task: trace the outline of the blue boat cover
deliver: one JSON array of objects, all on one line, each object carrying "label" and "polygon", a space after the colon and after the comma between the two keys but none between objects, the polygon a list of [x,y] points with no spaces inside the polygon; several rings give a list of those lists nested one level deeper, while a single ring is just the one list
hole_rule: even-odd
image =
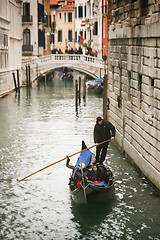
[{"label": "blue boat cover", "polygon": [[80,155],[77,160],[76,167],[75,172],[74,170],[73,177],[74,177],[79,165],[80,163],[81,165],[81,162],[85,164],[85,168],[89,165],[91,158],[92,152],[90,150],[86,150],[82,152],[81,151]]},{"label": "blue boat cover", "polygon": [[96,184],[94,183],[89,183],[89,185],[96,186],[104,186],[104,184],[107,188],[109,186],[104,182],[106,181],[101,181],[101,182]]}]

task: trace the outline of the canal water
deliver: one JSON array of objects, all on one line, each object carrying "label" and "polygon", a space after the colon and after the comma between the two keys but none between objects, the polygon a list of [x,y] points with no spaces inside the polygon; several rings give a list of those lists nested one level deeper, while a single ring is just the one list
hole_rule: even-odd
[{"label": "canal water", "polygon": [[[37,170],[81,149],[81,140],[84,140],[88,146],[93,146],[93,130],[96,117],[102,114],[102,97],[91,94],[87,94],[86,102],[82,101],[77,113],[75,108],[74,82],[64,82],[58,79],[54,79],[48,82],[45,87],[41,82],[40,88],[35,87],[29,90],[21,89],[20,97],[14,93],[0,99],[0,153],[1,175],[0,179],[1,183],[0,214],[0,239],[27,240],[46,240],[81,239],[85,240],[102,239],[106,240],[113,239],[134,240],[138,239],[143,240],[152,239],[156,240],[160,239],[160,198],[156,190],[146,179],[135,166],[130,163],[113,143],[110,144],[106,160],[114,172],[116,178],[115,193],[115,197],[107,204],[102,204],[80,205],[73,203],[70,196],[68,185],[68,181],[71,171],[65,167],[65,160],[45,170],[34,175],[19,184],[16,180],[22,178]],[[77,156],[71,157],[71,163],[75,164]]]}]

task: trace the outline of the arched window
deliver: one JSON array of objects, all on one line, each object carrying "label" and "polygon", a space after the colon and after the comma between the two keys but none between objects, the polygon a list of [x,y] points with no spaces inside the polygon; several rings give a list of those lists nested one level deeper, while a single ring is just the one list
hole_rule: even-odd
[{"label": "arched window", "polygon": [[23,45],[28,46],[30,45],[30,30],[26,28],[23,32]]}]

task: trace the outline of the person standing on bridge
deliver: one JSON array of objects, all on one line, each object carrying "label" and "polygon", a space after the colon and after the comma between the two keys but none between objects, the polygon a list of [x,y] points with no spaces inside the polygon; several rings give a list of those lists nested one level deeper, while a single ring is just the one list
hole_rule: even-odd
[{"label": "person standing on bridge", "polygon": [[94,129],[94,140],[96,147],[96,158],[95,163],[103,163],[105,159],[106,156],[109,143],[109,141],[106,142],[102,144],[98,144],[106,140],[110,140],[109,139],[113,140],[115,137],[116,131],[114,126],[108,121],[104,120],[100,117],[97,117],[96,122]]}]

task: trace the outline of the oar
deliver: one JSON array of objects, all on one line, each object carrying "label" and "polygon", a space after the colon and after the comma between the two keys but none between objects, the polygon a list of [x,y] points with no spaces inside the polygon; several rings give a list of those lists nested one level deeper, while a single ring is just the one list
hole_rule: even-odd
[{"label": "oar", "polygon": [[[55,164],[60,162],[66,159],[67,157],[65,157],[61,159],[45,167],[44,167],[41,169],[27,176],[22,179],[18,180],[18,182],[20,182],[26,179],[39,172],[49,167],[54,165]],[[94,144],[94,145],[89,147],[77,152],[70,155],[68,157],[71,157],[84,151],[92,148],[96,146],[96,144]],[[99,145],[109,141],[112,139],[108,139],[110,140],[106,140],[100,143],[99,144]]]}]

